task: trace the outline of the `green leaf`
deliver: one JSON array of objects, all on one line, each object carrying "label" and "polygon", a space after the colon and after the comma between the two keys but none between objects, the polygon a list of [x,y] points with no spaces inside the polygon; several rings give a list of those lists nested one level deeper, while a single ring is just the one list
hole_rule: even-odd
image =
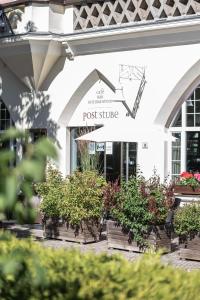
[{"label": "green leaf", "polygon": [[0,150],[0,164],[3,165],[1,164],[7,165],[10,161],[14,159],[15,155],[14,151],[2,150]]},{"label": "green leaf", "polygon": [[43,155],[44,157],[48,156],[54,159],[57,159],[58,157],[57,151],[55,146],[53,145],[53,141],[49,139],[45,138],[41,138],[35,145],[35,155],[41,156]]},{"label": "green leaf", "polygon": [[7,177],[5,183],[5,187],[6,207],[12,209],[15,201],[16,200],[17,186],[17,178],[13,175],[11,175]]},{"label": "green leaf", "polygon": [[24,138],[26,135],[27,134],[23,131],[17,129],[13,127],[9,129],[2,133],[0,137],[0,141],[4,141],[12,139],[20,138]]},{"label": "green leaf", "polygon": [[38,181],[42,179],[43,178],[44,168],[45,167],[44,162],[40,162],[42,161],[24,159],[18,166],[17,169],[20,174],[23,174],[24,177],[27,177],[36,181]]}]

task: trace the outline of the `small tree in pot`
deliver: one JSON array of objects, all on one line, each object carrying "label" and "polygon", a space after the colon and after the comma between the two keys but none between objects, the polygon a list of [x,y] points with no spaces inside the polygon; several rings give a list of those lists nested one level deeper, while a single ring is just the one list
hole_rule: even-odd
[{"label": "small tree in pot", "polygon": [[59,237],[59,230],[58,230],[60,214],[60,206],[63,200],[64,200],[65,188],[66,181],[64,179],[62,175],[53,165],[49,164],[47,168],[45,181],[35,185],[35,189],[38,194],[42,200],[40,205],[40,209],[43,215],[43,219],[44,233],[45,237],[54,238]]},{"label": "small tree in pot", "polygon": [[190,203],[192,204],[187,204],[182,207],[179,208],[176,213],[174,222],[175,230],[179,237],[180,249],[180,258],[199,260],[200,260],[200,204],[198,203]]},{"label": "small tree in pot", "polygon": [[106,185],[106,182],[103,176],[101,176],[95,171],[88,171],[80,172],[76,171],[75,173],[68,178],[68,181],[65,187],[65,195],[64,199],[61,204],[60,209],[60,214],[64,221],[65,219],[64,225],[68,232],[66,232],[66,238],[69,240],[84,242],[95,241],[99,239],[100,220],[101,220],[103,212],[103,189]]},{"label": "small tree in pot", "polygon": [[[169,251],[171,247],[170,233],[166,230],[165,222],[169,211],[173,203],[173,190],[171,186],[166,183],[162,184],[159,177],[155,173],[149,180],[145,180],[142,176],[139,175],[130,179],[127,183],[123,183],[120,191],[117,195],[115,203],[108,208],[115,221],[108,221],[108,247],[119,248],[136,251],[140,251],[152,245],[156,248],[162,247]],[[122,236],[120,242],[120,231]]]}]

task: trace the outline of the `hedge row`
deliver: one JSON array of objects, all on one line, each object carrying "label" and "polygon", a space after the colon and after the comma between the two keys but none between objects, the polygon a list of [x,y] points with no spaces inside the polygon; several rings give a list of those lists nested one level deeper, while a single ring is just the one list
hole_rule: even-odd
[{"label": "hedge row", "polygon": [[200,271],[195,271],[189,272],[169,266],[162,266],[159,255],[145,254],[139,261],[131,263],[119,256],[109,256],[105,254],[97,255],[90,253],[83,254],[78,251],[61,249],[57,250],[43,247],[35,242],[10,238],[0,240],[0,300],[7,300],[14,299],[21,300],[50,299],[69,300],[82,299],[93,300],[97,299],[116,300],[124,300],[131,299],[142,300],[146,299],[151,300],[175,300],[179,299],[184,300],[196,300],[200,299]]}]

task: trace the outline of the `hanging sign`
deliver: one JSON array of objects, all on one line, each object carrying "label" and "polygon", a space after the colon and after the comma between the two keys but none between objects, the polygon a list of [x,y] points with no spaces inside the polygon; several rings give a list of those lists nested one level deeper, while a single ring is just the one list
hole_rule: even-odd
[{"label": "hanging sign", "polygon": [[97,143],[96,146],[96,151],[99,152],[103,152],[104,150],[104,143]]},{"label": "hanging sign", "polygon": [[113,154],[113,143],[111,142],[106,142],[106,154],[111,155]]}]

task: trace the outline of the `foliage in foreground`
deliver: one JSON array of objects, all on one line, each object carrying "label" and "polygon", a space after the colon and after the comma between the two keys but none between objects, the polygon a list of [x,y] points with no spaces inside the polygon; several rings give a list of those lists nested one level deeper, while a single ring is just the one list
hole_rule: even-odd
[{"label": "foliage in foreground", "polygon": [[[196,300],[200,299],[200,271],[187,272],[170,266],[164,266],[160,263],[160,259],[159,255],[146,254],[141,260],[133,263],[127,261],[120,256],[109,256],[105,254],[97,255],[90,253],[82,254],[78,251],[61,249],[57,250],[42,247],[35,242],[14,239],[7,237],[7,240],[2,240],[0,244],[0,300],[18,299],[22,300],[51,299],[58,300],[92,299],[119,300],[133,299],[142,300],[146,299],[151,300],[175,300],[179,299],[184,300]],[[3,263],[7,260],[7,264]]]},{"label": "foliage in foreground", "polygon": [[[31,199],[33,195],[33,182],[39,182],[43,180],[47,157],[56,158],[57,156],[56,149],[50,140],[44,138],[33,144],[28,143],[28,137],[25,133],[15,129],[16,128],[11,128],[0,135],[0,221],[7,219],[15,219],[20,223],[33,222],[36,214],[32,208]],[[23,158],[15,165],[16,154],[14,149],[8,149],[1,147],[4,143],[9,143],[11,139],[12,140],[20,141],[24,146],[24,150]],[[23,196],[20,202],[20,194]]]}]

